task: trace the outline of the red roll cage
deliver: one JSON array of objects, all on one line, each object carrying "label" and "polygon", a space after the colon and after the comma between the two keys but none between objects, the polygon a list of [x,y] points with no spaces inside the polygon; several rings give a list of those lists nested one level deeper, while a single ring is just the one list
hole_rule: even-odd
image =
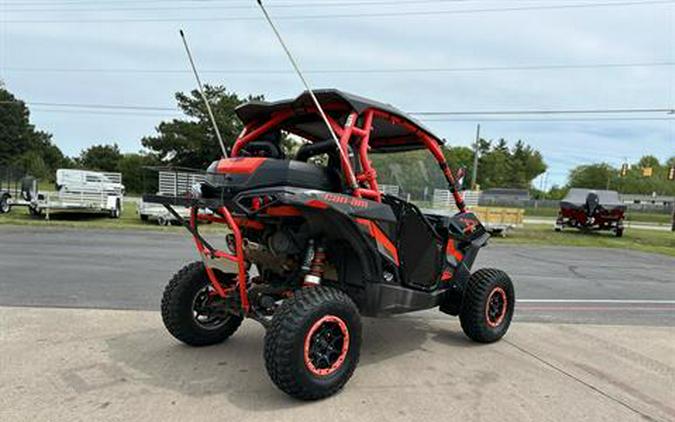
[{"label": "red roll cage", "polygon": [[[341,168],[347,180],[357,180],[358,186],[349,193],[356,197],[382,202],[377,181],[377,174],[367,156],[371,148],[383,151],[418,149],[421,144],[432,153],[442,170],[460,212],[466,211],[463,199],[457,188],[455,179],[439,145],[439,140],[409,118],[392,107],[333,90],[319,93],[322,97],[332,97],[342,101],[333,102],[329,101],[323,106],[329,123],[339,138],[340,146],[345,152],[348,146],[358,150],[360,171],[355,174],[351,163],[344,154],[339,154]],[[246,265],[243,250],[243,239],[240,227],[249,227],[256,222],[233,216],[225,206],[218,207],[217,215],[200,213],[198,206],[192,204],[189,222],[185,224],[192,234],[197,248],[205,263],[206,272],[216,294],[224,299],[236,290],[239,295],[243,312],[247,314],[250,308],[247,291]],[[298,117],[305,120],[303,124],[307,124],[307,118],[314,119],[310,124],[318,122],[319,112],[313,105],[300,104],[304,94],[293,102],[269,103],[247,103],[236,110],[245,126],[235,143],[231,153],[232,157],[237,157],[246,145],[273,130],[282,128],[312,141],[321,140],[321,134],[315,125],[309,130],[301,128],[299,123],[290,121]],[[207,221],[226,224],[232,231],[234,238],[234,250],[229,253],[213,248],[198,232],[198,221]],[[210,265],[208,260],[214,260],[226,265],[236,265],[236,285],[226,289],[219,281]],[[383,129],[378,133],[375,126],[376,122],[395,126],[397,130]],[[168,205],[168,209],[180,222],[182,218]],[[345,120],[343,125],[337,120]],[[378,138],[373,146],[373,138]]]},{"label": "red roll cage", "polygon": [[[410,135],[414,135],[432,154],[439,164],[453,195],[456,204],[460,212],[465,212],[465,205],[462,196],[457,188],[455,178],[444,156],[437,140],[409,120],[386,110],[371,107],[359,112],[354,110],[349,113],[343,126],[327,112],[327,117],[329,122],[339,139],[341,148],[346,152],[348,145],[358,149],[361,172],[355,173],[351,163],[346,158],[345,154],[340,154],[340,162],[342,171],[347,181],[356,180],[359,186],[350,193],[354,196],[381,202],[381,194],[379,190],[376,171],[368,157],[370,146],[371,134],[374,128],[374,123],[377,119],[381,119],[391,124],[405,129]],[[255,121],[247,123],[235,143],[231,152],[232,157],[238,157],[243,148],[248,144],[268,132],[283,125],[287,121],[301,112],[319,117],[318,109],[310,106],[302,109],[292,108],[275,112],[265,121]],[[335,105],[328,104],[323,107],[326,111],[335,110]],[[394,143],[398,141],[394,138],[390,138],[387,142]],[[356,122],[362,121],[360,128]]]}]

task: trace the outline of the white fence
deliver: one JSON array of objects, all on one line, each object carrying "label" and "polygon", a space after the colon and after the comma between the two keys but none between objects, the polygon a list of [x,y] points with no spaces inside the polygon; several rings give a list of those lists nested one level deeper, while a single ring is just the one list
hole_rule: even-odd
[{"label": "white fence", "polygon": [[[449,190],[441,189],[435,189],[433,196],[433,207],[436,208],[448,208],[448,207],[452,210],[458,211],[457,210],[452,194]],[[465,204],[469,207],[474,207],[478,205],[478,201],[480,197],[480,191],[463,191],[464,200]]]},{"label": "white fence", "polygon": [[397,185],[391,185],[381,184],[380,186],[379,184],[379,189],[380,193],[399,197],[400,193],[400,187]]}]

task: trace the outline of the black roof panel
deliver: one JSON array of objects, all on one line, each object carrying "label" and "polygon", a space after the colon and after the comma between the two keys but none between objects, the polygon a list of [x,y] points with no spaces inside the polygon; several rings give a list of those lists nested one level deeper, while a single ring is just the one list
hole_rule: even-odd
[{"label": "black roof panel", "polygon": [[[296,115],[282,124],[280,128],[312,140],[324,140],[330,138],[330,133],[321,119],[316,113],[306,113],[305,110],[314,107],[309,91],[305,91],[295,99],[288,99],[274,102],[258,101],[253,101],[240,105],[236,110],[236,114],[244,124],[268,120],[275,113],[290,109],[296,110]],[[393,106],[334,89],[313,90],[319,102],[325,107],[330,104],[332,107],[326,112],[343,125],[350,112],[362,113],[368,109],[375,109],[383,111],[405,120],[430,136],[442,145],[442,141],[429,130],[416,120]],[[402,127],[381,119],[376,119],[373,124],[373,131],[369,142],[373,152],[387,152],[420,149],[425,147],[418,136]]]}]

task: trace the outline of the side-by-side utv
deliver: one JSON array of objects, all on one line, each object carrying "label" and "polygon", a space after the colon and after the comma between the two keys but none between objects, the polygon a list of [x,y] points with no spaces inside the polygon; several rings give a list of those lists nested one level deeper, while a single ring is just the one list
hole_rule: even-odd
[{"label": "side-by-side utv", "polygon": [[561,202],[559,214],[554,227],[556,231],[562,231],[566,226],[586,231],[612,231],[616,237],[622,237],[624,229],[623,223],[626,206],[620,201],[618,192],[606,190],[596,190],[573,188]]},{"label": "side-by-side utv", "polygon": [[[314,91],[341,146],[334,142],[308,92],[288,101],[247,103],[235,110],[245,127],[231,150],[231,158],[219,159],[208,168],[206,181],[196,186],[188,197],[145,196],[144,200],[162,203],[191,233],[202,259],[181,269],[167,285],[161,305],[163,321],[170,333],[182,342],[196,346],[218,344],[233,334],[246,316],[266,326],[264,353],[266,368],[275,385],[290,395],[307,401],[328,396],[339,390],[351,378],[359,359],[361,340],[361,316],[384,316],[438,307],[444,314],[458,315],[465,334],[479,343],[498,341],[508,330],[514,310],[515,299],[513,283],[502,270],[483,269],[470,273],[478,252],[490,238],[477,216],[466,209],[442,150],[441,140],[413,119],[393,107],[335,90]],[[416,205],[381,192],[368,154],[427,149],[439,163],[460,212],[452,216],[424,215]],[[201,222],[224,223],[229,230],[219,248],[198,230]],[[280,143],[285,135],[306,141],[293,156],[285,156]],[[179,206],[190,207],[190,219],[184,221],[174,208]]]}]

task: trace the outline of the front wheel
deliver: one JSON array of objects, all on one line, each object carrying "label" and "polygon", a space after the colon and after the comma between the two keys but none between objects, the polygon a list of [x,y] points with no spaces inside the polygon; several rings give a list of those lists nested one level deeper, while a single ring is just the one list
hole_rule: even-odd
[{"label": "front wheel", "polygon": [[264,357],[268,374],[277,387],[291,396],[303,400],[316,400],[330,396],[342,388],[351,377],[357,366],[360,354],[361,334],[362,329],[359,313],[353,301],[341,290],[320,286],[300,290],[280,306],[265,337]]},{"label": "front wheel", "polygon": [[[203,262],[194,262],[182,268],[171,280],[165,289],[161,304],[162,319],[167,330],[177,339],[189,345],[196,346],[203,346],[221,343],[233,334],[239,327],[243,318],[237,315],[227,313],[214,302],[217,297],[208,278]],[[225,275],[221,273],[216,274],[224,279],[220,281],[226,284]]]},{"label": "front wheel", "polygon": [[509,328],[514,311],[515,301],[514,287],[508,275],[502,271],[494,269],[481,269],[471,275],[467,284],[460,314],[460,320],[463,331],[468,337],[477,342],[486,343],[494,342],[502,338]]}]

